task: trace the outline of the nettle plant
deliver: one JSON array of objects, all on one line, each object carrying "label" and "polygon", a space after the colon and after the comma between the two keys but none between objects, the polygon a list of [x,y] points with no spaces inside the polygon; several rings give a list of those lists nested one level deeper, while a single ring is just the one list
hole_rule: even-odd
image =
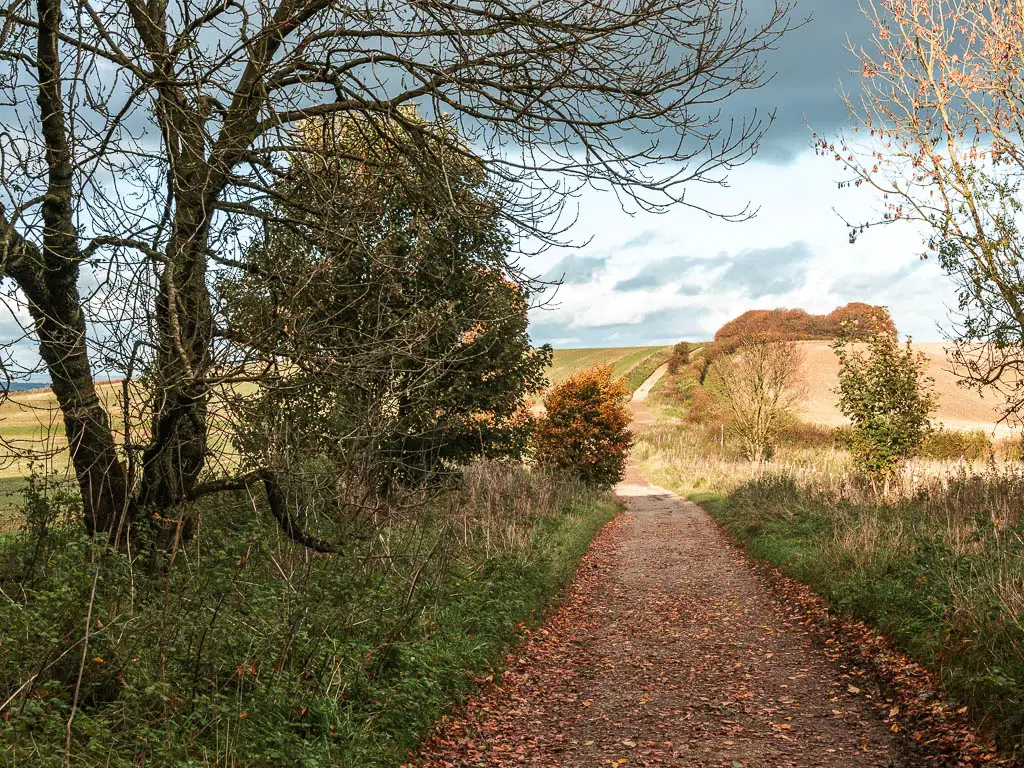
[{"label": "nettle plant", "polygon": [[902,346],[894,334],[879,332],[869,337],[863,346],[854,346],[850,334],[845,334],[831,345],[839,360],[839,385],[837,389],[840,410],[852,423],[851,450],[860,467],[872,475],[884,477],[893,474],[907,458],[915,454],[933,428],[930,418],[937,404],[932,378],[925,374],[925,355],[913,350],[909,338]]}]

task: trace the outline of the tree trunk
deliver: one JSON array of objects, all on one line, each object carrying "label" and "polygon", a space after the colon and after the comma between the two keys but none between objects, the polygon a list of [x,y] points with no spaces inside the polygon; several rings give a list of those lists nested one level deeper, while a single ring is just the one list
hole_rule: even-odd
[{"label": "tree trunk", "polygon": [[121,541],[127,533],[131,508],[125,470],[118,454],[108,414],[97,394],[87,354],[85,321],[76,282],[77,268],[71,274],[49,279],[49,301],[43,306],[33,300],[30,308],[36,322],[40,353],[47,366],[55,393],[63,415],[70,456],[81,492],[85,527],[90,535],[104,535],[112,544]]},{"label": "tree trunk", "polygon": [[81,257],[72,206],[74,168],[65,119],[59,39],[62,14],[60,0],[38,0],[37,60],[38,94],[42,135],[45,143],[49,185],[41,207],[43,226],[41,249],[20,237],[6,221],[1,221],[4,238],[3,264],[25,294],[37,329],[41,355],[46,364],[63,414],[71,459],[81,491],[86,529],[93,535],[105,534],[110,541],[117,541],[126,534],[130,504],[126,473],[121,463],[107,413],[96,392],[86,346],[86,322],[77,284]]},{"label": "tree trunk", "polygon": [[204,467],[207,454],[208,420],[208,395],[206,379],[208,373],[213,332],[213,321],[206,279],[206,247],[209,228],[208,200],[179,200],[175,228],[167,250],[168,258],[162,276],[155,314],[158,346],[154,380],[152,434],[150,444],[143,456],[143,473],[139,501],[143,508],[158,512],[169,509],[189,497]]}]

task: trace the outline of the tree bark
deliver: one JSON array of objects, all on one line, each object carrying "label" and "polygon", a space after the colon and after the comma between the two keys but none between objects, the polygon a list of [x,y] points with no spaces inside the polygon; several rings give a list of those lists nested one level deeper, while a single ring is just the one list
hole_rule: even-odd
[{"label": "tree bark", "polygon": [[127,533],[132,511],[126,474],[118,453],[107,412],[96,391],[85,344],[86,327],[77,286],[77,268],[64,275],[55,275],[47,280],[49,290],[45,304],[30,299],[30,310],[36,323],[40,353],[47,366],[55,393],[63,415],[70,456],[81,492],[86,530],[90,535],[105,536],[112,543],[121,542]]},{"label": "tree bark", "polygon": [[108,415],[96,392],[86,344],[86,322],[77,285],[81,255],[73,215],[72,195],[73,163],[67,139],[58,44],[61,15],[60,0],[38,0],[37,70],[39,83],[37,99],[46,151],[48,186],[42,206],[43,232],[41,249],[22,238],[7,221],[0,216],[0,271],[12,276],[26,295],[39,338],[40,353],[47,367],[64,419],[71,461],[81,490],[86,531],[116,541],[126,533],[130,506],[127,476],[117,450]]}]

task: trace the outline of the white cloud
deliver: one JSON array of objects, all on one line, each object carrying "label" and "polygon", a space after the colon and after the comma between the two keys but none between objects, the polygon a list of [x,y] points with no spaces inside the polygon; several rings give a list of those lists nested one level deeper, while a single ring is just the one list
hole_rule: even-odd
[{"label": "white cloud", "polygon": [[[838,189],[838,166],[807,150],[786,166],[756,161],[733,173],[731,188],[703,190],[713,207],[730,208],[749,200],[761,209],[757,218],[733,225],[683,208],[660,215],[623,213],[612,194],[588,191],[581,201],[581,219],[575,234],[580,241],[593,237],[579,256],[598,255],[605,260],[599,275],[559,289],[554,309],[535,317],[534,337],[540,341],[579,337],[578,329],[588,329],[588,343],[601,342],[595,331],[608,328],[607,344],[626,334],[637,343],[695,335],[709,338],[722,323],[749,309],[788,306],[821,313],[853,300],[888,305],[900,330],[922,340],[936,339],[953,298],[952,286],[933,262],[919,262],[924,248],[922,234],[911,225],[892,225],[870,230],[851,245],[843,218],[856,222],[872,218],[880,206],[865,189]],[[555,262],[562,254],[551,253],[543,258]]]}]

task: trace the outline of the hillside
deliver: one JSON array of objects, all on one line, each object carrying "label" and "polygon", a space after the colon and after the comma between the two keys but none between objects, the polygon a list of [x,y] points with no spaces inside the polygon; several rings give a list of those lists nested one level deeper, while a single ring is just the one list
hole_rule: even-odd
[{"label": "hillside", "polygon": [[[1012,430],[1006,425],[997,425],[1000,399],[995,393],[983,399],[977,391],[965,389],[959,386],[944,352],[944,343],[920,343],[912,346],[925,354],[928,360],[928,373],[935,381],[935,388],[939,397],[937,420],[950,429],[983,429],[989,433],[995,428],[998,435],[1006,435]],[[833,391],[838,384],[838,361],[828,342],[820,341],[799,342],[804,355],[804,380],[808,393],[799,414],[807,421],[828,425],[845,424],[846,420],[836,406],[836,396]]]},{"label": "hillside", "polygon": [[654,353],[664,348],[656,346],[641,347],[556,349],[552,365],[547,372],[549,380],[553,383],[562,382],[577,371],[598,364],[608,364],[612,366],[612,373],[615,378],[623,376],[633,367]]}]

